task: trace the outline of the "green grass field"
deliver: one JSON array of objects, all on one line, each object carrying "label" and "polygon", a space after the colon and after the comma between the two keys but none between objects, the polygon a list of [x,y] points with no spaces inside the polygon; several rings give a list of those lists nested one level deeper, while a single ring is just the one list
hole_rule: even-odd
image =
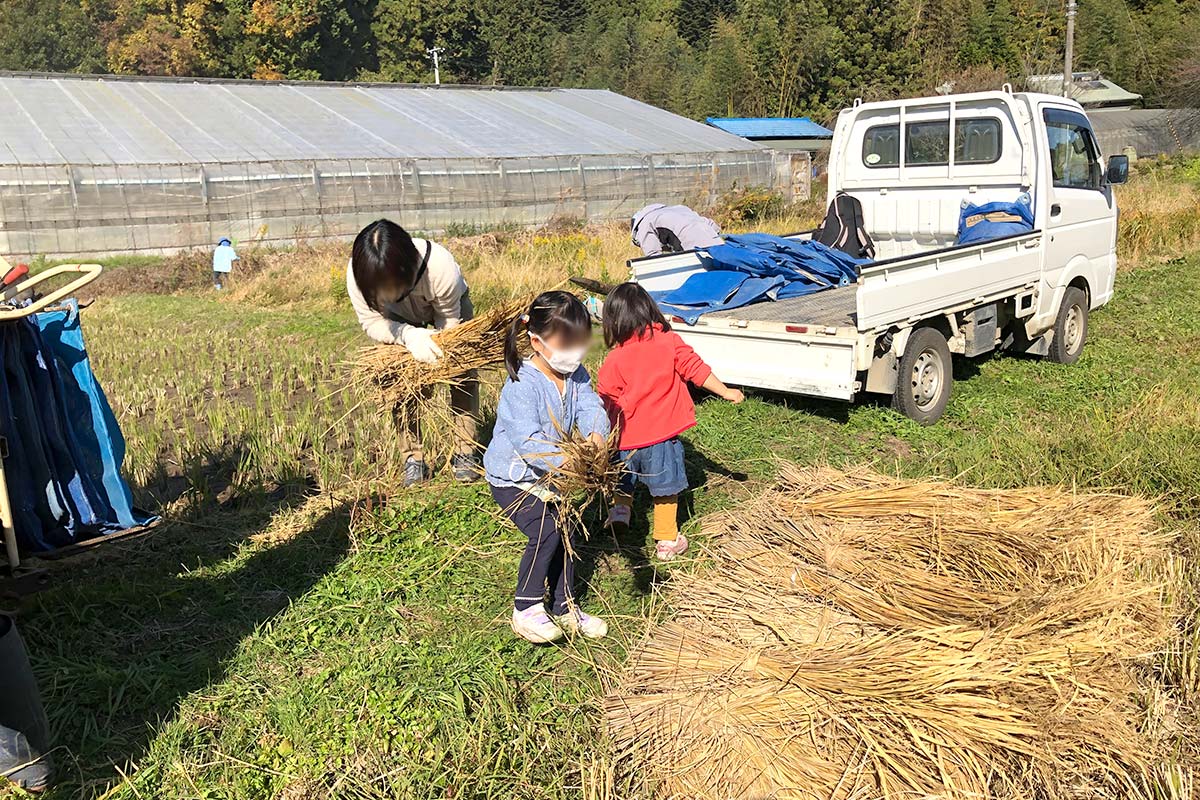
[{"label": "green grass field", "polygon": [[[54,588],[31,598],[22,619],[55,733],[61,784],[49,797],[194,798],[592,798],[629,796],[605,753],[596,706],[606,677],[659,608],[654,590],[672,574],[653,565],[644,520],[624,542],[597,532],[584,552],[585,609],[607,615],[617,633],[605,642],[536,648],[515,639],[505,624],[522,537],[504,525],[485,489],[439,481],[421,490],[371,500],[369,479],[386,475],[391,454],[388,420],[336,392],[346,362],[361,343],[348,310],[240,307],[204,291],[192,296],[123,295],[104,298],[84,314],[93,359],[130,441],[128,467],[141,502],[163,508],[169,517],[154,533],[53,565]],[[1054,483],[1161,495],[1165,523],[1182,529],[1188,557],[1200,532],[1200,257],[1152,262],[1121,273],[1116,300],[1095,314],[1084,358],[1072,367],[1006,355],[958,364],[954,397],[942,422],[923,429],[878,402],[845,405],[754,393],[740,408],[712,399],[700,404],[700,426],[686,434],[695,515],[729,504],[772,476],[777,459],[874,466],[892,474],[949,476],[986,487]],[[1200,635],[1194,594],[1177,599],[1188,612],[1176,646],[1154,662],[1178,689],[1179,705],[1146,711],[1178,727],[1182,765],[1197,753],[1190,705],[1200,690]]]}]

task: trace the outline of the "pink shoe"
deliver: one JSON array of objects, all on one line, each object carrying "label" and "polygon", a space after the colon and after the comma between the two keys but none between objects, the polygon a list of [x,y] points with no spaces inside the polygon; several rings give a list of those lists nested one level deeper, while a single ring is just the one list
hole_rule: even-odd
[{"label": "pink shoe", "polygon": [[686,552],[689,546],[686,538],[681,532],[675,541],[658,541],[656,544],[656,553],[659,560],[664,562],[670,561]]}]

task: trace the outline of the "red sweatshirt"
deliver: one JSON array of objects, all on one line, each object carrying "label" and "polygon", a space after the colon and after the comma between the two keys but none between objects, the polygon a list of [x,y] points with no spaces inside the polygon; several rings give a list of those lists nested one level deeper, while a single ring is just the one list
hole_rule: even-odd
[{"label": "red sweatshirt", "polygon": [[646,447],[672,438],[696,424],[694,405],[684,381],[700,386],[713,371],[676,333],[663,330],[661,324],[655,324],[651,330],[630,339],[612,349],[598,372],[598,392],[605,403],[614,427],[620,427],[619,449],[626,450]]}]

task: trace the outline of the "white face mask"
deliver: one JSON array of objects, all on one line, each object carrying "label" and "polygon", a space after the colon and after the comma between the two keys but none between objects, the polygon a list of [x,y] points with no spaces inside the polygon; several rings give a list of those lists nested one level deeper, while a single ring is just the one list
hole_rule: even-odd
[{"label": "white face mask", "polygon": [[581,366],[589,348],[585,346],[564,350],[558,350],[552,347],[543,339],[535,334],[530,334],[531,340],[536,339],[541,343],[545,351],[541,354],[551,368],[556,372],[562,375],[571,375]]}]

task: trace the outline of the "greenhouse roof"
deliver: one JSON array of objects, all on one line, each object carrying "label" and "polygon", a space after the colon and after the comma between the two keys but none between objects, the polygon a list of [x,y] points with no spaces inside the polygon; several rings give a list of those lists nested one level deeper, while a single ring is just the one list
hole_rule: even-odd
[{"label": "greenhouse roof", "polygon": [[277,82],[139,78],[50,74],[0,73],[0,103],[8,110],[0,118],[0,164],[170,164],[273,161],[277,160],[487,158],[581,155],[639,155],[757,150],[759,146],[730,134],[606,90]]}]

